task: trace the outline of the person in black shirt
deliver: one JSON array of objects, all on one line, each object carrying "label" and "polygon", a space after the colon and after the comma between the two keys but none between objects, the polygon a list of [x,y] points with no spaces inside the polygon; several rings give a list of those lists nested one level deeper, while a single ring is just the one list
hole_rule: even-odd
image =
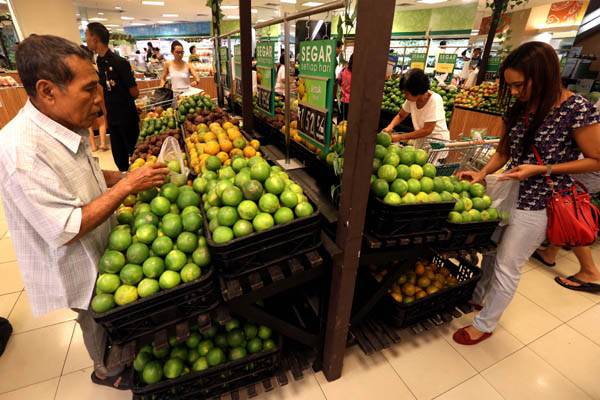
[{"label": "person in black shirt", "polygon": [[150,62],[151,57],[153,54],[153,46],[151,42],[148,42],[148,48],[144,50],[146,50],[146,62]]},{"label": "person in black shirt", "polygon": [[111,145],[114,161],[120,171],[127,171],[129,166],[129,158],[133,153],[139,134],[139,118],[134,100],[140,95],[137,87],[131,66],[127,60],[113,53],[108,47],[109,33],[105,26],[99,23],[89,23],[85,32],[88,48],[98,54],[97,62],[100,78],[100,83],[104,90],[104,99],[107,111],[107,116],[111,139]]}]

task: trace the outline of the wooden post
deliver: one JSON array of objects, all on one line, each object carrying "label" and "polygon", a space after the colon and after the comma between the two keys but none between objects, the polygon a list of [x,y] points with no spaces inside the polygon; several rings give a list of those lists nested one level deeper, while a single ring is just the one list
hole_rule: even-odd
[{"label": "wooden post", "polygon": [[339,378],[341,374],[354,292],[355,282],[362,241],[362,236],[370,185],[370,179],[379,120],[395,4],[395,0],[380,0],[375,7],[370,1],[359,1],[354,55],[348,128],[345,147],[344,168],[337,234],[337,246],[342,250],[342,254],[334,260],[323,359],[323,372],[329,381]]},{"label": "wooden post", "polygon": [[251,4],[250,0],[239,0],[240,30],[241,56],[242,80],[242,113],[244,130],[250,135],[254,129],[253,111],[252,72],[252,33],[251,10]]},{"label": "wooden post", "polygon": [[494,6],[494,10],[492,15],[492,19],[489,30],[484,49],[481,57],[481,61],[477,78],[476,83],[478,86],[484,81],[485,75],[485,69],[486,69],[493,42],[501,17],[505,9],[505,5],[507,4],[509,0],[493,0]]}]

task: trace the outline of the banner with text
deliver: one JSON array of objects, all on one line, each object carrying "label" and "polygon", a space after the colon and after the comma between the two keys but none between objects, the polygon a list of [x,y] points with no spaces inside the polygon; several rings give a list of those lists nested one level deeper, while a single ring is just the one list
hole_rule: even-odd
[{"label": "banner with text", "polygon": [[220,76],[220,84],[224,89],[229,90],[230,88],[230,83],[229,54],[229,50],[227,46],[223,46],[219,48],[220,66],[219,74]]},{"label": "banner with text", "polygon": [[301,42],[298,55],[300,76],[298,87],[299,108],[298,117],[298,128],[300,136],[314,145],[325,153],[329,152],[333,103],[333,88],[335,79],[336,57],[336,40],[331,40]]},{"label": "banner with text", "polygon": [[502,59],[500,56],[493,56],[488,58],[487,67],[486,65],[484,80],[487,81],[495,81],[498,77],[498,73],[499,69]]},{"label": "banner with text", "polygon": [[234,46],[234,60],[235,90],[236,96],[241,99],[242,95],[242,85],[241,81],[242,77],[241,54],[241,46],[242,45],[238,44]]},{"label": "banner with text", "polygon": [[437,63],[435,69],[436,72],[447,73],[453,73],[456,64],[457,54],[451,54],[439,53]]},{"label": "banner with text", "polygon": [[409,56],[411,57],[410,62],[410,69],[412,69],[416,68],[424,70],[425,68],[425,62],[427,57],[427,53],[413,53]]},{"label": "banner with text", "polygon": [[274,85],[275,83],[273,78],[274,74],[275,58],[275,42],[271,41],[263,41],[256,44],[257,62],[257,107],[261,112],[271,118],[275,118],[274,105]]}]

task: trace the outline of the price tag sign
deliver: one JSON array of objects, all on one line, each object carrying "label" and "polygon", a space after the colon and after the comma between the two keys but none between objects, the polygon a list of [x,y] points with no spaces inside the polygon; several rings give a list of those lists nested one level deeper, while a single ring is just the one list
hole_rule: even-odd
[{"label": "price tag sign", "polygon": [[308,41],[300,43],[298,58],[300,71],[298,87],[299,113],[298,127],[299,135],[325,153],[329,152],[331,137],[331,126],[333,103],[333,89],[335,77],[336,57],[336,40],[323,40],[321,41]]},{"label": "price tag sign", "polygon": [[436,72],[448,73],[452,73],[454,71],[456,62],[457,56],[456,54],[449,54],[439,53],[437,63],[435,69]]},{"label": "price tag sign", "polygon": [[257,55],[257,106],[259,111],[271,118],[275,118],[274,101],[275,83],[273,78],[274,74],[275,58],[274,59],[275,49],[275,43],[271,41],[263,41],[257,43],[256,49]]},{"label": "price tag sign", "polygon": [[259,86],[257,89],[257,106],[260,110],[265,112],[265,113],[269,112],[270,108],[272,104],[273,92],[264,88]]},{"label": "price tag sign", "polygon": [[487,81],[493,81],[497,80],[499,68],[502,60],[503,59],[499,56],[488,57],[488,62],[485,71],[484,80]]},{"label": "price tag sign", "polygon": [[314,141],[321,143],[325,142],[325,139],[327,135],[327,125],[329,110],[324,108],[315,107],[309,104],[303,102],[299,102],[298,123],[298,130]]},{"label": "price tag sign", "polygon": [[412,53],[410,56],[410,69],[416,68],[424,70],[425,68],[425,64],[427,56],[427,54],[425,53]]},{"label": "price tag sign", "polygon": [[223,46],[219,48],[220,62],[220,85],[225,89],[229,90],[230,86],[229,67],[229,50],[227,46]]},{"label": "price tag sign", "polygon": [[235,92],[237,96],[241,99],[242,95],[242,85],[241,81],[242,77],[241,54],[241,46],[242,45],[238,44],[234,46],[234,65],[235,87]]}]

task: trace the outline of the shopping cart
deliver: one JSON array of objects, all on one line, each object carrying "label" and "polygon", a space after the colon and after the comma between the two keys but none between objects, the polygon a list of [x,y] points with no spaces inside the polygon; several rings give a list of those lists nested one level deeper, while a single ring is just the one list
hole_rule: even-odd
[{"label": "shopping cart", "polygon": [[474,140],[452,141],[438,141],[426,143],[421,147],[429,153],[428,162],[436,164],[437,176],[449,176],[465,170],[474,170],[479,171],[487,164],[494,153],[500,140],[496,138],[494,139]]},{"label": "shopping cart", "polygon": [[140,115],[140,120],[144,119],[148,113],[155,111],[159,107],[166,109],[173,106],[173,98],[165,99],[159,95],[156,91],[164,88],[158,87],[151,87],[153,88],[144,89],[140,90],[140,94],[136,102],[136,106]]}]

